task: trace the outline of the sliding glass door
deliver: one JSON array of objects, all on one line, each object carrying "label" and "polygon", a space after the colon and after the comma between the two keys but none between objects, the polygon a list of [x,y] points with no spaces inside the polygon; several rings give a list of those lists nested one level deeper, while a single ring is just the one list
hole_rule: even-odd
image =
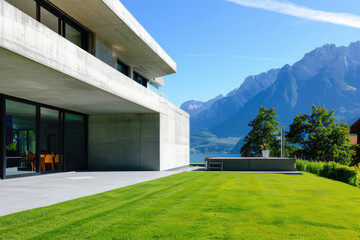
[{"label": "sliding glass door", "polygon": [[87,147],[87,116],[49,107],[39,104],[0,95],[2,110],[0,116],[1,129],[2,136],[0,140],[1,144],[0,149],[3,150],[1,154],[0,178],[44,173],[61,171],[80,170],[86,169]]},{"label": "sliding glass door", "polygon": [[64,150],[66,161],[65,166],[65,170],[69,171],[72,170],[78,170],[86,168],[86,135],[85,118],[84,116],[70,113],[65,113],[64,134]]},{"label": "sliding glass door", "polygon": [[61,171],[63,160],[63,156],[61,152],[61,140],[60,113],[58,110],[48,109],[50,108],[41,107],[40,110],[40,163],[41,172]]},{"label": "sliding glass door", "polygon": [[37,173],[36,154],[36,105],[27,104],[10,100],[6,100],[5,104],[6,108],[6,118],[5,122],[6,134],[5,141],[6,157],[6,170],[5,175],[7,176]]}]

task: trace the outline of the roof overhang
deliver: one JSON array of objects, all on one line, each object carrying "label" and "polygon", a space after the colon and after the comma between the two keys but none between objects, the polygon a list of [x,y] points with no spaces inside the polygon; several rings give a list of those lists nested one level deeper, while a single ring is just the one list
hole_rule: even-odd
[{"label": "roof overhang", "polygon": [[155,78],[171,74],[176,72],[177,65],[170,57],[131,14],[118,0],[48,0],[53,4],[65,12],[77,21],[92,31],[98,36],[112,44],[125,56],[127,61],[145,77],[149,79]]},{"label": "roof overhang", "polygon": [[353,124],[350,126],[350,134],[356,134],[360,132],[360,119],[358,120]]},{"label": "roof overhang", "polygon": [[0,83],[1,93],[11,96],[60,108],[91,115],[130,113],[153,113],[155,112],[145,107],[120,97],[72,77],[14,53],[0,48],[0,75]]}]

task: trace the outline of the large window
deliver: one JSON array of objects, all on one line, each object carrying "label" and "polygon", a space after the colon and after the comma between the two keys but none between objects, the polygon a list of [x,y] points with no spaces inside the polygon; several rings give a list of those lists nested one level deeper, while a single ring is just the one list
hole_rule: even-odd
[{"label": "large window", "polygon": [[86,136],[85,117],[83,116],[69,113],[65,113],[64,136],[65,139],[64,152],[66,160],[65,165],[65,170],[74,170],[85,169],[86,145]]},{"label": "large window", "polygon": [[40,122],[40,162],[41,172],[58,171],[62,168],[62,161],[63,159],[60,148],[60,138],[61,134],[60,123],[60,116],[59,111],[41,107],[40,111],[41,115]]},{"label": "large window", "polygon": [[82,42],[83,40],[81,31],[80,31],[76,29],[70,25],[66,23],[65,24],[65,34],[64,34],[66,39],[67,39],[76,45],[80,47],[82,46]]},{"label": "large window", "polygon": [[129,67],[119,60],[117,60],[117,70],[127,76],[129,76]]},{"label": "large window", "polygon": [[9,177],[30,174],[38,174],[46,172],[50,172],[76,170],[81,170],[86,169],[87,145],[87,116],[82,114],[70,113],[64,110],[49,107],[39,104],[0,95],[1,106],[4,103],[4,112],[0,111],[1,125],[5,127],[2,131],[4,134],[0,142],[4,143],[0,147],[4,151],[5,155],[0,160],[0,177]]},{"label": "large window", "polygon": [[37,169],[36,158],[36,107],[33,105],[22,103],[10,100],[6,100],[6,139],[5,143],[6,153],[6,176],[25,174],[36,173]]},{"label": "large window", "polygon": [[143,77],[135,72],[134,71],[133,80],[142,85],[145,87],[147,87],[148,82],[149,80]]},{"label": "large window", "polygon": [[57,33],[60,33],[59,28],[59,22],[60,20],[58,16],[54,15],[54,14],[43,7],[40,7],[40,22],[52,30]]},{"label": "large window", "polygon": [[39,21],[50,29],[64,37],[76,45],[82,48],[87,51],[89,42],[88,37],[88,30],[84,27],[69,17],[63,12],[59,9],[50,3],[46,1],[42,0],[5,0],[22,11],[28,15]]}]

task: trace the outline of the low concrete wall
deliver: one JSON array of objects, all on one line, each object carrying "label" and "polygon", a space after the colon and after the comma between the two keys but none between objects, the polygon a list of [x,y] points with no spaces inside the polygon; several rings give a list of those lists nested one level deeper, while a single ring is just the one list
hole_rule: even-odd
[{"label": "low concrete wall", "polygon": [[190,138],[189,115],[174,105],[165,100],[161,98],[160,109],[160,143],[161,141],[160,150],[161,160],[160,165],[160,169],[163,170],[185,166],[188,166],[190,162]]},{"label": "low concrete wall", "polygon": [[159,114],[123,114],[119,115],[89,116],[89,145],[88,166],[89,170],[153,170],[157,171],[161,169],[159,161],[160,157],[160,140],[159,131],[160,124]]},{"label": "low concrete wall", "polygon": [[225,158],[220,157],[218,158],[212,158],[206,159],[206,170],[210,170],[211,164],[215,164],[219,166],[224,171],[296,171],[296,159],[286,158],[263,158],[259,157],[247,158],[243,157],[239,158]]}]

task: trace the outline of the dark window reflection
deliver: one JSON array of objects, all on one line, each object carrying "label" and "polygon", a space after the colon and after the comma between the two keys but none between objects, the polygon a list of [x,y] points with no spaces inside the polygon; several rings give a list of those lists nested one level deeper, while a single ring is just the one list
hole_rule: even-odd
[{"label": "dark window reflection", "polygon": [[34,173],[36,172],[36,108],[34,105],[26,104],[10,100],[6,100],[6,176]]},{"label": "dark window reflection", "polygon": [[145,87],[147,87],[148,82],[149,80],[143,77],[135,72],[134,72],[133,76],[133,80],[142,85]]},{"label": "dark window reflection", "polygon": [[41,151],[40,158],[40,162],[41,172],[56,171],[60,170],[62,165],[62,160],[63,158],[60,152],[60,130],[59,111],[46,108],[41,108],[40,113],[41,111],[40,135],[40,147]]},{"label": "dark window reflection", "polygon": [[129,67],[123,63],[119,60],[117,60],[117,67],[116,67],[118,71],[122,73],[127,76],[129,75]]},{"label": "dark window reflection", "polygon": [[79,47],[82,47],[82,33],[74,28],[68,24],[65,24],[65,35],[66,39],[67,39]]},{"label": "dark window reflection", "polygon": [[44,24],[46,26],[52,30],[57,33],[59,33],[59,18],[55,15],[46,9],[42,7],[40,9],[40,22]]},{"label": "dark window reflection", "polygon": [[71,170],[75,170],[84,169],[85,167],[85,117],[80,115],[65,113],[65,143],[64,150],[66,162],[65,165],[67,171]]}]

